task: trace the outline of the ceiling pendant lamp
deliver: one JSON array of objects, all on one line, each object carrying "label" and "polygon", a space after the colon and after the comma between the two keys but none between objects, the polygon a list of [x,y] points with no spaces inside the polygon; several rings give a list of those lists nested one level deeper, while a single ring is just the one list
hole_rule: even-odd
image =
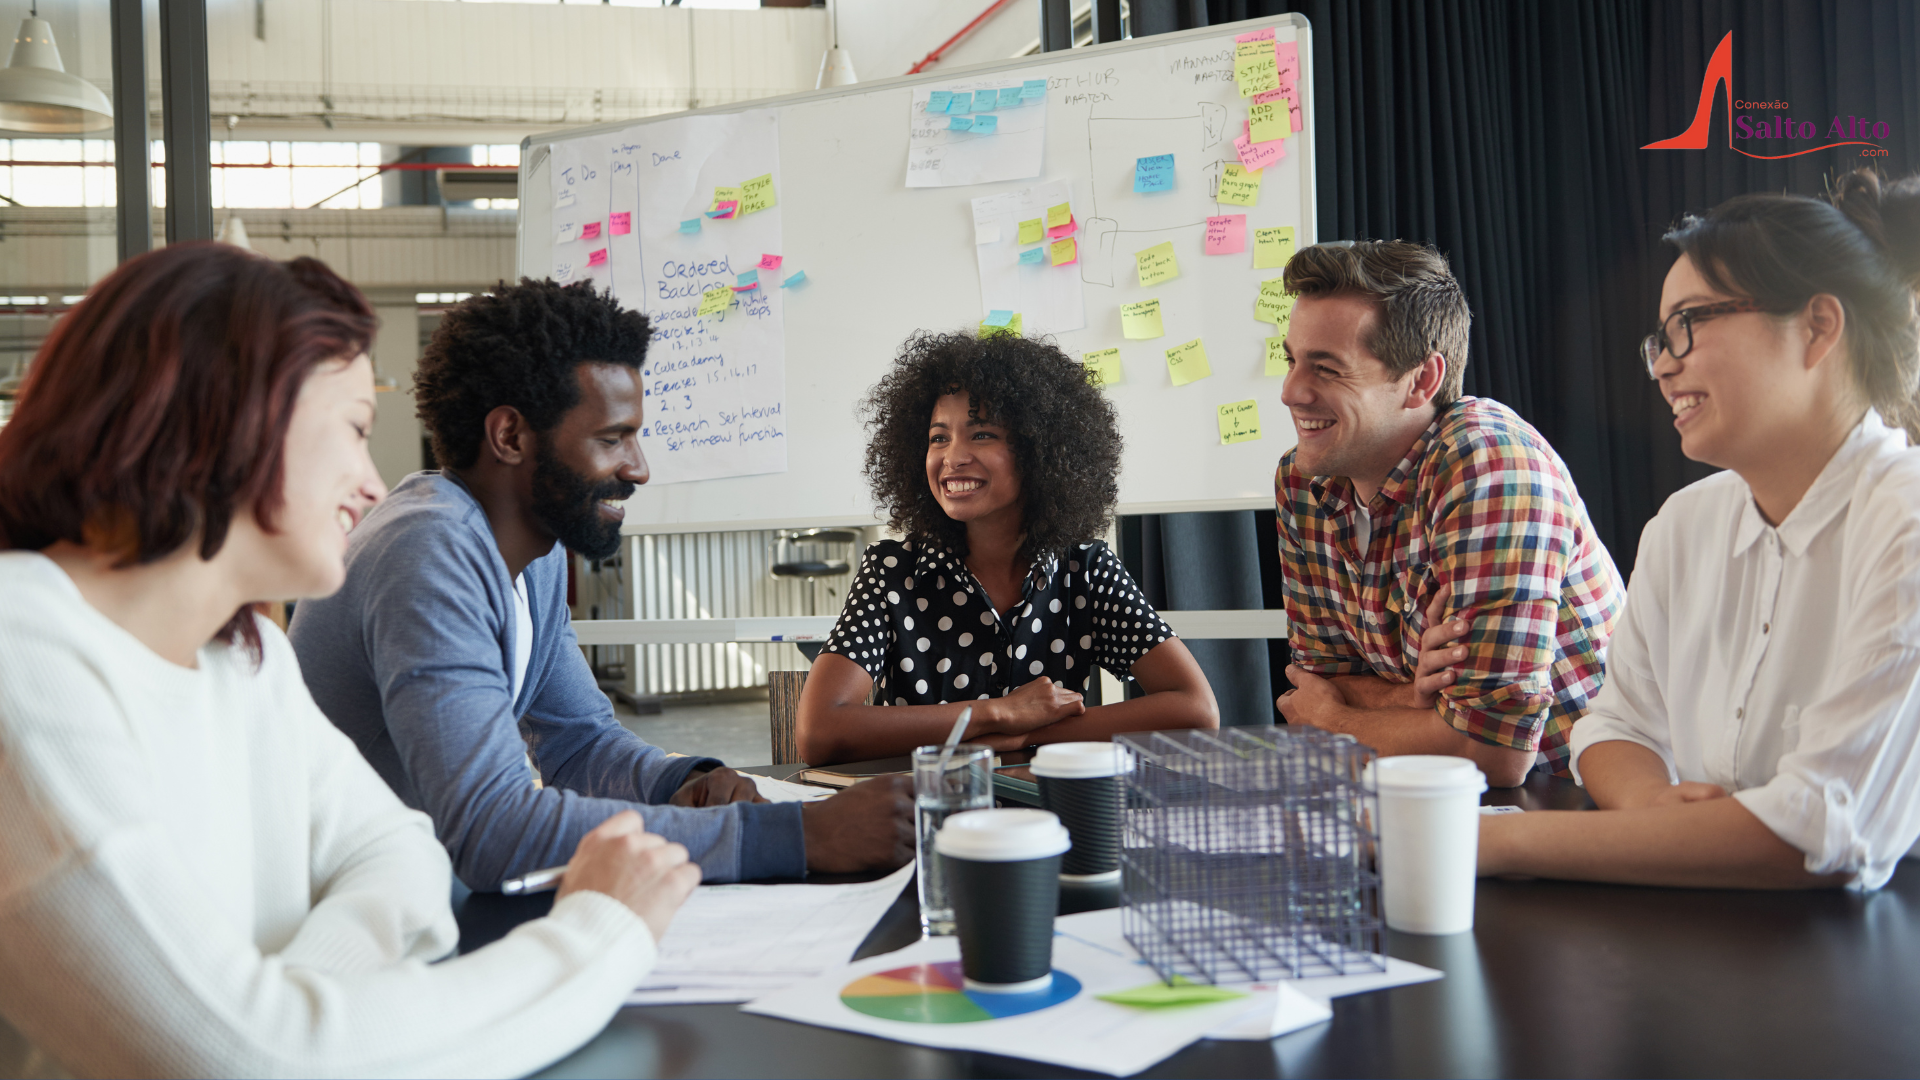
[{"label": "ceiling pendant lamp", "polygon": [[112,128],[112,107],[106,95],[92,83],[65,71],[48,21],[37,17],[37,5],[17,33],[7,67],[0,70],[0,129],[37,134],[76,134]]}]

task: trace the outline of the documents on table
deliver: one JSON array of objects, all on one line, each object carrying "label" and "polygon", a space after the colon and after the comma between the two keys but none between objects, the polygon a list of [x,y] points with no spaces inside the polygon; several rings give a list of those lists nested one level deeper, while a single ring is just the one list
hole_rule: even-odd
[{"label": "documents on table", "polygon": [[749,776],[754,783],[760,795],[771,802],[800,802],[815,801],[831,797],[835,792],[826,788],[790,782],[756,774],[742,774]]}]

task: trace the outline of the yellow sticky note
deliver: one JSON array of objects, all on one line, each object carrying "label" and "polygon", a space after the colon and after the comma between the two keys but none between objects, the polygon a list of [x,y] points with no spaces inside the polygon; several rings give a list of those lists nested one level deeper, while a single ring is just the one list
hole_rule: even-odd
[{"label": "yellow sticky note", "polygon": [[1218,406],[1218,428],[1222,445],[1258,440],[1262,438],[1257,401],[1251,399]]},{"label": "yellow sticky note", "polygon": [[1067,237],[1053,243],[1050,248],[1051,265],[1056,266],[1067,265],[1077,261],[1077,244],[1075,238]]},{"label": "yellow sticky note", "polygon": [[1238,162],[1228,162],[1223,166],[1217,198],[1219,202],[1253,207],[1258,201],[1264,170],[1248,170]]},{"label": "yellow sticky note", "polygon": [[1265,103],[1256,103],[1249,106],[1249,140],[1255,144],[1289,137],[1292,133],[1290,109],[1284,99]]},{"label": "yellow sticky note", "polygon": [[1255,319],[1275,323],[1283,332],[1297,298],[1285,293],[1283,277],[1262,282],[1260,294],[1256,301]]},{"label": "yellow sticky note", "polygon": [[1150,287],[1178,277],[1179,271],[1172,241],[1168,241],[1137,252],[1136,256],[1139,284],[1143,287]]},{"label": "yellow sticky note", "polygon": [[776,205],[776,198],[771,173],[744,182],[741,186],[742,196],[740,215],[744,216]]},{"label": "yellow sticky note", "polygon": [[1072,219],[1070,203],[1061,203],[1048,208],[1046,215],[1046,228],[1051,229],[1068,224]]},{"label": "yellow sticky note", "polygon": [[1124,305],[1120,308],[1124,336],[1129,339],[1148,339],[1161,337],[1164,333],[1159,302],[1156,298],[1140,302]]},{"label": "yellow sticky note", "polygon": [[1265,375],[1284,377],[1288,371],[1287,357],[1284,346],[1285,336],[1281,335],[1266,339]]},{"label": "yellow sticky note", "polygon": [[1294,249],[1294,228],[1290,226],[1254,230],[1255,246],[1254,268],[1282,268],[1292,256]]},{"label": "yellow sticky note", "polygon": [[715,187],[713,200],[708,210],[717,210],[722,202],[731,201],[737,204],[743,199],[742,188],[738,187]]},{"label": "yellow sticky note", "polygon": [[1108,348],[1089,352],[1083,354],[1082,360],[1094,385],[1103,387],[1119,383],[1123,377],[1119,348]]},{"label": "yellow sticky note", "polygon": [[1044,236],[1045,228],[1041,219],[1037,218],[1019,222],[1018,244],[1023,245],[1036,243],[1042,240]]},{"label": "yellow sticky note", "polygon": [[1004,326],[995,326],[984,320],[979,325],[979,337],[984,338],[997,333],[1006,333],[1017,337],[1023,335],[1023,323],[1022,314],[1014,311],[1008,324]]},{"label": "yellow sticky note", "polygon": [[1205,348],[1201,339],[1196,339],[1165,351],[1166,361],[1173,385],[1180,386],[1211,376],[1211,372]]},{"label": "yellow sticky note", "polygon": [[729,309],[734,301],[734,293],[730,287],[722,285],[703,292],[697,314],[702,317],[706,317],[724,313]]},{"label": "yellow sticky note", "polygon": [[1237,59],[1235,66],[1235,78],[1242,98],[1280,89],[1278,65],[1273,50],[1269,48],[1260,55]]}]

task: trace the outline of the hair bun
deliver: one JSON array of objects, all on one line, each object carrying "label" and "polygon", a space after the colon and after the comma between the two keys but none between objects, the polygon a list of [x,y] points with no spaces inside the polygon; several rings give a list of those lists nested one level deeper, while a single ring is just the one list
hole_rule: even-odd
[{"label": "hair bun", "polygon": [[1920,291],[1920,176],[1885,183],[1874,168],[1861,168],[1842,175],[1833,191],[1832,203],[1878,247],[1885,253],[1909,288]]}]

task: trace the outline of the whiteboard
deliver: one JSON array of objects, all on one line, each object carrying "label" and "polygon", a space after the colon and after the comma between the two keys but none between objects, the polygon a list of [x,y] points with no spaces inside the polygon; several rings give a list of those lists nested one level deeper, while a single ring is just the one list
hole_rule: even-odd
[{"label": "whiteboard", "polygon": [[[786,273],[804,270],[808,283],[783,293],[786,471],[676,483],[661,471],[626,504],[628,534],[875,523],[862,466],[866,438],[857,404],[889,366],[900,343],[915,330],[975,328],[984,315],[972,199],[1065,180],[1081,229],[1077,269],[1085,299],[1086,327],[1054,335],[1069,356],[1118,346],[1125,377],[1105,390],[1118,411],[1125,440],[1119,513],[1154,513],[1270,507],[1274,467],[1295,438],[1277,378],[1265,374],[1266,343],[1275,327],[1253,317],[1260,281],[1279,277],[1279,269],[1254,269],[1253,229],[1292,226],[1297,248],[1315,243],[1312,47],[1306,19],[1287,15],[613,125],[600,125],[531,137],[522,145],[518,261],[521,274],[540,279],[555,273],[552,163],[582,140],[645,146],[650,126],[699,115],[745,113],[772,116],[777,133],[780,245]],[[1043,164],[1036,177],[954,187],[907,187],[908,137],[915,92],[1003,76],[1047,80]],[[1233,79],[1235,35],[1269,27],[1299,47],[1302,130],[1285,140],[1287,157],[1264,171],[1257,206],[1217,203],[1214,186],[1220,164],[1238,160],[1233,143],[1249,110]],[[1202,254],[1207,216],[1246,213],[1247,247],[1233,256]],[[1181,276],[1151,288],[1138,286],[1134,252],[1172,241]],[[1164,351],[1196,338],[1204,341],[1212,376],[1175,387]],[[1119,308],[1151,297],[1160,300],[1165,333],[1160,339],[1123,338]],[[1142,195],[1132,190],[1136,158],[1168,153],[1176,157],[1175,190]],[[1256,400],[1262,438],[1222,445],[1218,407]],[[620,295],[632,307],[649,310],[648,297]],[[752,266],[759,249],[738,252],[740,266]]]}]

